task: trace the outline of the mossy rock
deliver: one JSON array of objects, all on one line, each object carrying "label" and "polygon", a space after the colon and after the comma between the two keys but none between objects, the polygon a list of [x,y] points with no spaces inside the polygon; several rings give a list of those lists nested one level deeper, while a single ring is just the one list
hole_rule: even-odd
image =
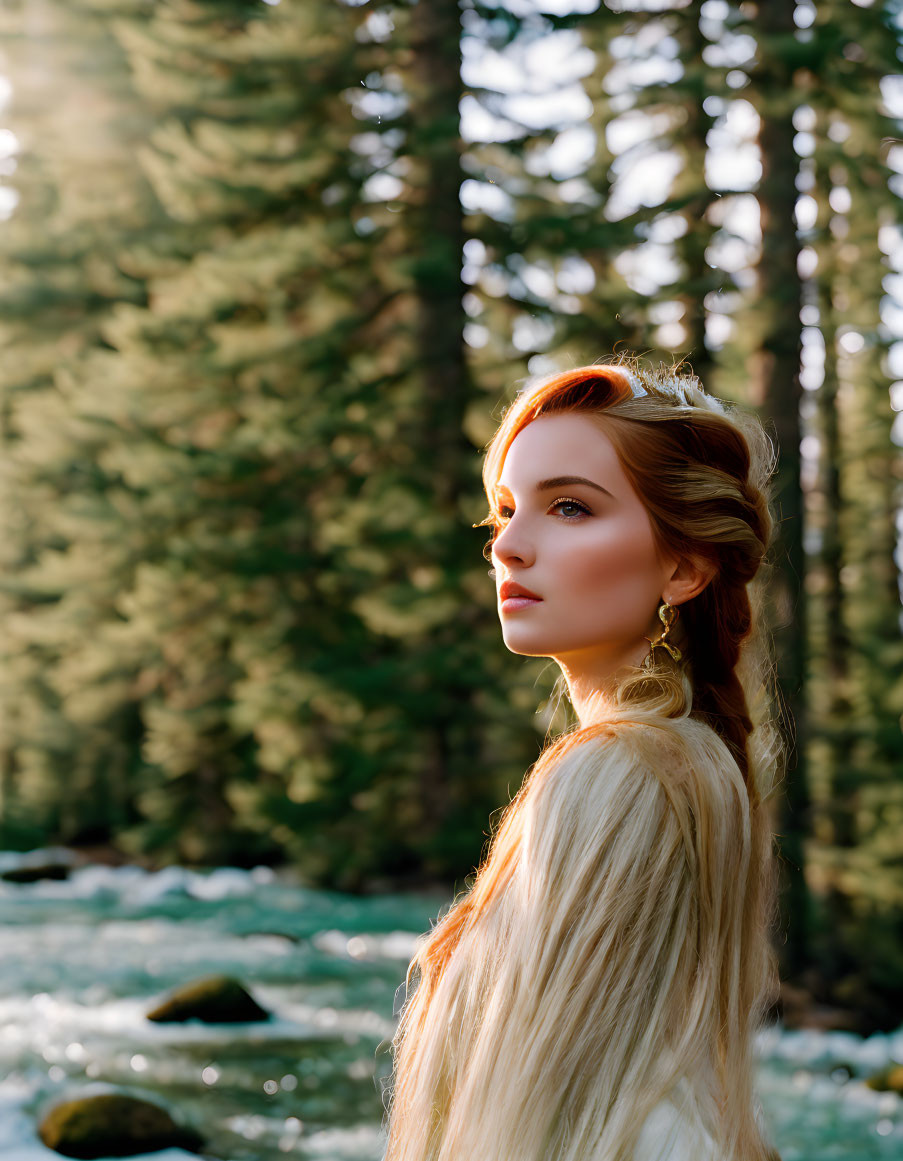
[{"label": "mossy rock", "polygon": [[866,1085],[874,1090],[881,1092],[892,1091],[903,1095],[903,1064],[894,1064],[879,1071],[866,1079]]},{"label": "mossy rock", "polygon": [[198,1153],[203,1146],[203,1139],[194,1130],[178,1126],[165,1110],[147,1101],[121,1094],[103,1094],[70,1100],[55,1106],[44,1117],[39,1128],[39,1136],[44,1144],[64,1156],[83,1159],[133,1156],[169,1148],[179,1148]]},{"label": "mossy rock", "polygon": [[71,869],[67,864],[59,863],[48,863],[46,864],[23,865],[0,872],[0,879],[7,882],[18,883],[28,883],[45,880],[67,880]]},{"label": "mossy rock", "polygon": [[270,1020],[270,1013],[263,1009],[238,980],[225,976],[214,976],[198,980],[176,989],[161,1004],[146,1014],[148,1019],[155,1022],[183,1022],[194,1019],[207,1023],[241,1023]]}]

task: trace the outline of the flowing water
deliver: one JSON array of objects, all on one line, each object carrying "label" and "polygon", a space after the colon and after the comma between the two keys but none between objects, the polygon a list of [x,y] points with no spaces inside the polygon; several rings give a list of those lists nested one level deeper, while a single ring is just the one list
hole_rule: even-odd
[{"label": "flowing water", "polygon": [[[401,895],[361,898],[308,889],[266,868],[199,873],[173,867],[152,874],[133,867],[86,866],[73,870],[68,880],[0,885],[0,1024],[0,1157],[15,1161],[48,1161],[59,1156],[42,1145],[36,1133],[42,1111],[62,1098],[112,1090],[148,1097],[199,1129],[206,1139],[205,1155],[231,1161],[274,1161],[278,1158],[379,1161],[384,1148],[381,1087],[390,1070],[389,1045],[415,940],[448,901],[446,897]],[[759,1036],[759,1093],[782,1161],[903,1161],[903,1098],[867,1088],[863,1078],[894,1059],[903,1062],[903,1032],[864,1039],[845,1033],[790,1032],[775,1025]],[[236,1025],[155,1024],[144,1015],[168,989],[204,975],[232,974],[273,1014],[269,1021]],[[192,1161],[193,1154],[171,1149],[146,1155],[160,1161]]]}]

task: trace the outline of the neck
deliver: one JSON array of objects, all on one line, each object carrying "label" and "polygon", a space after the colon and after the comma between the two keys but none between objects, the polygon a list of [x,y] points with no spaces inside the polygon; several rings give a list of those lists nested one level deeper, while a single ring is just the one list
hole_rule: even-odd
[{"label": "neck", "polygon": [[651,649],[648,640],[642,640],[622,647],[617,653],[601,657],[598,652],[590,656],[569,656],[556,658],[566,682],[569,696],[582,728],[606,717],[614,705],[613,692],[617,678],[627,666],[640,666]]}]

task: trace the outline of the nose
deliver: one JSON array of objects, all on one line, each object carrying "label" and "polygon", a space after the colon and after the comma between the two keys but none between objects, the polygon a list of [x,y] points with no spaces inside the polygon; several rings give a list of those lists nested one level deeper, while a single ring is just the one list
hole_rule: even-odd
[{"label": "nose", "polygon": [[512,562],[516,561],[523,565],[532,563],[534,552],[528,543],[524,532],[519,525],[515,527],[516,516],[511,518],[496,536],[492,544],[492,557],[502,563]]}]

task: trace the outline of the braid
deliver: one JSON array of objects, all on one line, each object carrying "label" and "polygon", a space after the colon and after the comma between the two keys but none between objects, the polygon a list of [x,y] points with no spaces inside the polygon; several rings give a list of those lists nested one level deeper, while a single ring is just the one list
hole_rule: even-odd
[{"label": "braid", "polygon": [[683,611],[687,634],[692,643],[690,664],[692,673],[693,697],[692,712],[705,720],[726,743],[742,774],[748,791],[752,794],[747,741],[753,729],[745,692],[736,672],[742,645],[752,629],[752,613],[745,585],[738,583],[731,584],[715,579],[695,600],[688,602]]},{"label": "braid", "polygon": [[[750,774],[749,739],[756,727],[749,713],[746,690],[737,673],[744,645],[752,636],[756,624],[748,586],[760,571],[774,528],[767,499],[756,479],[750,477],[750,458],[744,441],[744,454],[739,458],[743,479],[724,471],[726,486],[716,505],[725,520],[722,526],[730,543],[720,545],[719,570],[712,582],[696,597],[681,608],[689,649],[689,663],[693,689],[692,712],[706,721],[724,741],[738,765],[751,798],[758,796]],[[746,535],[741,537],[728,521],[741,524]]]}]

